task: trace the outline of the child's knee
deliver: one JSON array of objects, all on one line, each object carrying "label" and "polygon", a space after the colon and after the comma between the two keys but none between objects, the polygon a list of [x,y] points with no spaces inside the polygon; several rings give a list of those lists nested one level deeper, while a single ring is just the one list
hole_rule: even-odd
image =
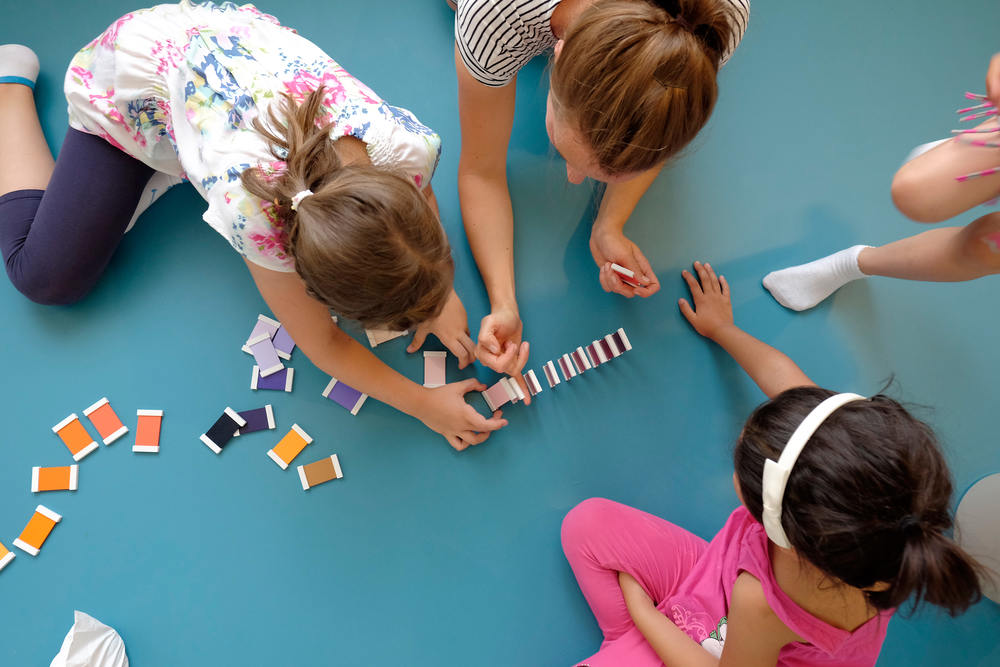
[{"label": "child's knee", "polygon": [[8,274],[14,287],[31,301],[43,305],[70,305],[81,300],[91,291],[92,285],[88,283],[61,278],[56,275],[39,272],[20,272],[8,270]]},{"label": "child's knee", "polygon": [[891,187],[891,196],[894,204],[899,211],[908,218],[917,222],[939,222],[950,217],[939,212],[937,204],[933,195],[933,189],[929,189],[927,181],[919,164],[915,164],[911,161],[903,165],[895,174]]},{"label": "child's knee", "polygon": [[619,504],[607,499],[594,497],[584,500],[571,509],[563,519],[561,530],[561,537],[564,550],[568,553],[574,546],[579,545],[602,526],[607,525],[608,516]]}]

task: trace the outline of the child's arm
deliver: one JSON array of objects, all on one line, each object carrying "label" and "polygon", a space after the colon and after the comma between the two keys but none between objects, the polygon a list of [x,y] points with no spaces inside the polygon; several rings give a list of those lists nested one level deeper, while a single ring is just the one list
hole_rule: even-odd
[{"label": "child's arm", "polygon": [[389,367],[333,324],[327,308],[307,294],[301,279],[295,274],[268,270],[247,261],[247,265],[264,299],[298,346],[317,367],[347,384],[420,420],[430,428],[444,436],[453,447],[459,450],[486,440],[490,432],[505,426],[501,411],[496,411],[491,419],[485,418],[463,399],[465,393],[475,390],[485,390],[486,386],[473,379],[433,389],[427,389],[409,380]]},{"label": "child's arm", "polygon": [[781,622],[767,604],[759,581],[745,573],[740,574],[734,586],[727,615],[727,630],[721,658],[717,659],[661,613],[639,583],[627,573],[619,572],[619,581],[628,610],[637,628],[664,664],[691,667],[775,667],[781,648],[788,643],[802,640]]},{"label": "child's arm", "polygon": [[787,355],[746,333],[734,324],[729,287],[724,277],[717,277],[710,265],[694,261],[694,268],[698,275],[698,280],[687,270],[681,272],[690,289],[694,304],[693,308],[684,298],[679,299],[680,310],[698,333],[716,342],[733,357],[767,396],[771,398],[790,388],[815,385]]},{"label": "child's arm", "polygon": [[[638,246],[624,235],[623,228],[641,198],[661,171],[662,166],[658,166],[639,174],[628,180],[608,184],[600,205],[591,233],[590,248],[595,261],[600,269],[599,278],[602,286],[606,291],[613,292],[629,297],[635,296],[648,297],[660,290],[660,284],[647,259]],[[612,262],[634,271],[644,287],[636,288],[626,285],[610,267]]]}]

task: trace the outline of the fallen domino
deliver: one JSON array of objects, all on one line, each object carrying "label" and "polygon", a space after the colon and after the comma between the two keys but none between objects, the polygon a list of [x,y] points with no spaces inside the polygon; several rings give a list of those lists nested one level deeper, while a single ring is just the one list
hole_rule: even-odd
[{"label": "fallen domino", "polygon": [[631,270],[612,262],[611,268],[626,285],[633,287],[646,287],[643,285],[635,279],[635,273]]},{"label": "fallen domino", "polygon": [[276,428],[272,405],[268,404],[263,407],[236,413],[245,420],[246,424],[238,429],[233,436],[238,436],[249,433],[265,430],[272,430]]},{"label": "fallen domino", "polygon": [[133,452],[146,453],[158,453],[161,426],[163,414],[163,410],[153,410],[139,409],[137,413],[137,422],[135,442],[132,447]]},{"label": "fallen domino", "polygon": [[443,351],[424,351],[424,373],[425,377],[423,386],[429,388],[434,388],[442,386],[446,383],[446,360],[447,352]]},{"label": "fallen domino", "polygon": [[105,396],[82,412],[88,417],[101,436],[105,445],[108,445],[127,433],[129,429],[121,421],[109,404],[108,400]]},{"label": "fallen domino", "polygon": [[504,377],[485,391],[481,392],[491,412],[495,411],[508,402],[512,402],[517,400],[518,394],[511,385],[512,383],[516,385],[510,378]]},{"label": "fallen domino", "polygon": [[529,371],[522,376],[532,398],[533,397],[542,392],[542,387],[539,382],[535,373],[534,370],[527,370]]},{"label": "fallen domino", "polygon": [[334,378],[332,378],[322,393],[323,396],[337,403],[350,411],[352,415],[356,415],[368,397],[367,395]]},{"label": "fallen domino", "polygon": [[284,366],[279,358],[269,335],[265,332],[246,342],[250,349],[260,370],[259,372],[261,377],[266,377],[282,370]]},{"label": "fallen domino", "polygon": [[543,370],[551,389],[552,388],[560,383],[555,364],[550,360],[543,366]]},{"label": "fallen domino", "polygon": [[0,572],[13,560],[15,556],[14,552],[10,551],[0,542]]},{"label": "fallen domino", "polygon": [[287,469],[296,456],[314,440],[303,429],[296,424],[293,424],[290,431],[266,454],[282,469]]},{"label": "fallen domino", "polygon": [[399,337],[407,335],[410,331],[395,331],[384,329],[365,329],[366,334],[371,347],[374,348],[380,344]]},{"label": "fallen domino", "polygon": [[79,464],[74,464],[69,466],[51,467],[32,467],[31,493],[65,490],[76,491],[78,487],[78,476]]},{"label": "fallen domino", "polygon": [[97,449],[98,445],[91,437],[84,427],[75,413],[73,413],[51,429],[57,434],[69,450],[75,460],[79,461]]},{"label": "fallen domino", "polygon": [[272,343],[276,353],[281,358],[287,360],[291,360],[291,354],[296,345],[294,341],[283,326],[280,326],[272,337]]},{"label": "fallen domino", "polygon": [[201,441],[215,453],[220,454],[223,448],[234,436],[236,430],[246,425],[246,421],[230,407],[226,407],[224,412],[216,421],[208,431],[200,436]]},{"label": "fallen domino", "polygon": [[577,375],[570,358],[568,354],[564,354],[559,359],[559,366],[562,372],[564,379],[568,381]]},{"label": "fallen domino", "polygon": [[242,347],[242,351],[252,355],[253,353],[250,347],[250,341],[258,339],[260,335],[265,333],[272,339],[281,326],[279,322],[262,314],[258,314],[258,319],[246,342]]},{"label": "fallen domino", "polygon": [[28,523],[20,535],[13,544],[32,556],[37,556],[41,548],[54,527],[63,518],[59,514],[42,505],[38,505]]},{"label": "fallen domino", "polygon": [[254,390],[273,390],[291,392],[293,383],[294,372],[294,368],[285,368],[278,372],[265,377],[261,377],[259,366],[255,365],[253,368],[250,388]]},{"label": "fallen domino", "polygon": [[318,461],[305,465],[301,465],[297,467],[299,476],[303,489],[306,490],[331,480],[343,478],[343,473],[340,465],[338,456],[335,454]]}]

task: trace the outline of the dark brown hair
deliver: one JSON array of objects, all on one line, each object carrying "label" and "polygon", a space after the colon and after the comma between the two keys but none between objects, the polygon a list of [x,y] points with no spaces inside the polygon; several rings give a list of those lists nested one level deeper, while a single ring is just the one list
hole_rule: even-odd
[{"label": "dark brown hair", "polygon": [[[952,484],[949,471],[931,428],[911,415],[897,401],[880,394],[866,401],[851,402],[835,411],[810,438],[792,470],[784,495],[782,525],[795,552],[833,579],[863,590],[882,581],[890,585],[885,591],[864,591],[872,607],[882,610],[898,607],[913,596],[913,609],[924,601],[941,606],[955,616],[981,597],[975,562],[945,534],[952,526],[950,507]],[[756,520],[762,520],[761,482],[765,459],[777,460],[790,436],[812,409],[834,393],[817,387],[789,389],[756,409],[748,420],[734,450],[735,468],[745,505]]]},{"label": "dark brown hair", "polygon": [[[371,326],[405,329],[438,315],[451,290],[453,267],[448,240],[440,223],[423,194],[405,177],[370,165],[343,165],[328,127],[316,122],[324,91],[321,87],[296,106],[286,94],[280,116],[269,109],[267,126],[257,117],[253,126],[269,140],[272,154],[288,166],[275,176],[258,167],[245,170],[241,176],[244,189],[276,208],[276,215],[285,228],[286,249],[294,258],[296,271],[306,284],[308,293],[340,315]],[[291,207],[292,196],[307,189],[315,193],[302,200],[294,212]]]},{"label": "dark brown hair", "polygon": [[686,146],[708,121],[717,97],[717,70],[732,31],[724,6],[716,0],[599,0],[582,12],[568,30],[561,51],[551,70],[550,85],[553,101],[562,117],[579,130],[593,151],[602,170],[610,175],[643,171],[662,163]]}]

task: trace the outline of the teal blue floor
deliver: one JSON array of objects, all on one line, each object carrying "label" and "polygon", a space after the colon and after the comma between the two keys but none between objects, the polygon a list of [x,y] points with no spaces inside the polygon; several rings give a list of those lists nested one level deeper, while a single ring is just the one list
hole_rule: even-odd
[{"label": "teal blue floor", "polygon": [[[742,421],[763,396],[724,353],[691,331],[674,304],[685,291],[678,272],[695,259],[710,260],[731,282],[738,323],[791,355],[816,382],[834,389],[872,393],[895,373],[894,394],[916,404],[941,435],[960,493],[984,474],[1000,471],[997,437],[997,278],[946,286],[879,279],[850,285],[811,313],[785,312],[759,285],[764,273],[857,243],[884,243],[922,230],[893,210],[889,180],[911,146],[947,135],[965,90],[981,90],[1000,15],[995,0],[819,3],[755,0],[748,35],[722,76],[718,110],[687,156],[661,176],[625,228],[651,259],[664,287],[653,299],[629,301],[600,291],[587,245],[594,190],[565,183],[563,163],[548,146],[543,121],[546,84],[541,60],[522,72],[509,170],[517,221],[517,278],[532,367],[622,325],[636,349],[622,359],[507,411],[510,426],[470,452],[457,453],[417,422],[373,400],[355,418],[319,395],[328,379],[296,352],[294,393],[250,392],[250,360],[239,349],[263,304],[240,258],[199,218],[204,205],[188,185],[171,192],[128,235],[96,291],[78,306],[60,308],[33,305],[0,280],[3,431],[0,437],[0,540],[9,546],[39,501],[65,516],[37,559],[21,554],[0,576],[0,665],[48,666],[78,608],[119,629],[137,667],[223,665],[568,665],[596,650],[600,635],[560,550],[559,525],[566,511],[585,497],[605,496],[654,512],[711,538],[737,502],[731,487],[730,449]],[[386,99],[411,109],[444,137],[444,153],[434,184],[457,261],[456,283],[475,328],[486,311],[485,294],[462,231],[455,183],[460,140],[452,55],[452,15],[442,0],[263,1],[259,4],[314,41]],[[21,41],[36,48],[43,66],[37,97],[46,134],[56,147],[67,127],[61,77],[72,54],[133,4],[114,2],[5,3],[0,42]],[[105,395],[133,427],[136,408],[165,409],[160,455],[132,454],[129,437],[83,460],[78,493],[29,494],[30,467],[72,462],[49,427]],[[879,665],[1000,665],[998,605],[984,601],[956,620],[931,610],[892,621]],[[279,432],[248,435],[215,456],[197,439],[226,405],[242,410],[273,403],[281,433],[295,421],[316,437],[301,459],[339,453],[346,478],[303,493],[293,470],[280,471],[265,455]],[[423,360],[396,341],[377,348],[381,359],[420,382]],[[495,376],[482,368],[459,372],[451,359],[448,379]]]}]

